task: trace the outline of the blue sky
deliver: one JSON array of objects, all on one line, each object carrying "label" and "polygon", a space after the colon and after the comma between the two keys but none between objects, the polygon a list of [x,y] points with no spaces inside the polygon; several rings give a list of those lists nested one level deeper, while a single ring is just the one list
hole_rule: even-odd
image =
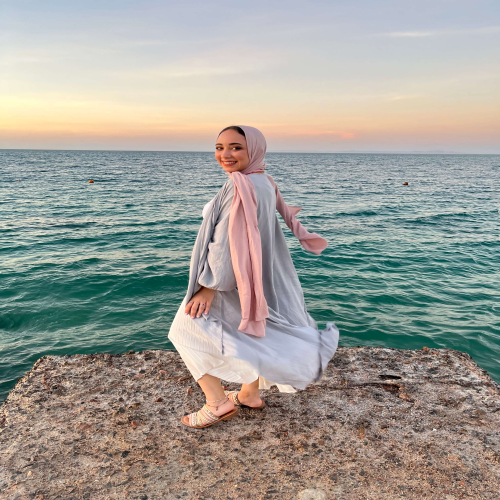
[{"label": "blue sky", "polygon": [[263,130],[271,150],[338,151],[416,151],[439,150],[463,152],[500,153],[500,1],[302,1],[234,2],[108,1],[0,1],[0,147],[104,149],[212,150],[215,134],[227,124],[249,124]]}]

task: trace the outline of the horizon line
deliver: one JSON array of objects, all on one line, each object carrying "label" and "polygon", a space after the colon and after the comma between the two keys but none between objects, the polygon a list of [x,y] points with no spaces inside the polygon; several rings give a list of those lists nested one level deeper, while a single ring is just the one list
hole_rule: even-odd
[{"label": "horizon line", "polygon": [[[419,150],[403,150],[399,151],[381,150],[355,150],[333,151],[321,151],[291,150],[275,150],[271,151],[267,151],[266,154],[389,154],[428,155],[487,155],[496,156],[500,155],[500,151],[497,153],[472,153],[451,151],[431,150],[417,151]],[[53,151],[104,152],[132,152],[137,153],[141,152],[161,153],[165,152],[182,153],[214,153],[214,151],[200,150],[145,150],[133,149],[129,150],[123,149],[75,149],[33,148],[0,148],[0,151]]]}]

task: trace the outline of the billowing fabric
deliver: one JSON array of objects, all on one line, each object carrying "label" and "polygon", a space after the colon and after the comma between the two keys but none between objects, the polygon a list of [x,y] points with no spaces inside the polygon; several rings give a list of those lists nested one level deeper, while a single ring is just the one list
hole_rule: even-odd
[{"label": "billowing fabric", "polygon": [[277,186],[272,177],[268,175],[267,177],[275,189],[276,197],[276,208],[289,228],[291,229],[293,233],[299,240],[302,246],[308,251],[317,255],[319,255],[327,246],[327,241],[315,233],[309,233],[299,221],[294,217],[302,208],[287,205],[282,196]]},{"label": "billowing fabric", "polygon": [[[242,318],[238,330],[242,332],[260,337],[265,335],[266,319],[269,315],[268,309],[262,285],[262,263],[261,238],[257,223],[257,201],[253,182],[246,177],[250,174],[265,171],[264,159],[267,147],[264,135],[257,129],[253,127],[240,125],[245,134],[249,161],[248,165],[241,171],[227,173],[233,181],[233,198],[230,211],[229,224],[229,242],[231,254],[231,259],[239,293]],[[293,233],[307,250],[317,254],[326,248],[327,242],[317,234],[308,232],[294,216],[302,207],[290,207],[284,201],[273,179],[268,176],[271,183],[275,189],[277,203],[276,207]]]},{"label": "billowing fabric", "polygon": [[[263,290],[269,313],[266,323],[264,337],[248,335],[238,330],[242,316],[239,295],[232,265],[228,230],[229,218],[234,191],[233,180],[229,179],[210,203],[204,209],[204,217],[191,256],[190,273],[187,293],[178,310],[170,329],[169,339],[176,347],[196,381],[206,373],[222,378],[230,382],[251,383],[259,376],[264,383],[275,383],[281,391],[285,386],[303,389],[310,383],[319,379],[328,362],[333,356],[337,348],[339,333],[334,323],[327,323],[325,330],[318,330],[316,323],[307,311],[301,286],[276,214],[276,192],[267,175],[255,173],[246,177],[253,182],[257,201],[257,224],[261,236],[262,258],[262,280]],[[184,311],[186,304],[202,285],[216,290],[209,313],[197,318],[185,315]]]},{"label": "billowing fabric", "polygon": [[[174,344],[177,350],[196,381],[206,373],[223,380],[241,384],[249,384],[259,379],[259,389],[269,389],[274,383],[259,375],[258,370],[248,362],[233,357],[222,355],[215,347],[212,343],[199,335],[196,340],[197,345],[197,349],[188,348],[179,344]],[[282,384],[276,384],[280,392],[292,393],[297,391],[290,385]],[[197,335],[201,331],[193,331],[192,334]]]}]

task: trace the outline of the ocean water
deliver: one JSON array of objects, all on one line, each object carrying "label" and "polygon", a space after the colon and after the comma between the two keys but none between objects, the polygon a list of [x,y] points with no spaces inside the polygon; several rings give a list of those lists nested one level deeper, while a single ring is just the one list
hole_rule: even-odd
[{"label": "ocean water", "polygon": [[[213,197],[227,178],[211,153],[171,152],[33,151],[2,150],[0,158],[0,401],[38,358],[46,354],[70,354],[172,348],[167,339],[168,328],[187,288],[190,255],[201,219],[201,208]],[[284,154],[267,155],[266,162],[287,203],[304,207],[298,217],[308,229],[324,236],[330,244],[320,257],[306,253],[284,225],[285,232],[303,288],[309,312],[322,325],[333,320],[340,329],[341,346],[365,345],[403,348],[444,347],[466,351],[499,382],[500,377],[500,156],[484,155]]]}]

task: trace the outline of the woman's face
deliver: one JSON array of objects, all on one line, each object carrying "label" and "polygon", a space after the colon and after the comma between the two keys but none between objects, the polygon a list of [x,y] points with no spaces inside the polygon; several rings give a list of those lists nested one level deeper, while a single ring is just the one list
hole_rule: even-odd
[{"label": "woman's face", "polygon": [[215,148],[215,157],[218,162],[226,172],[232,172],[241,171],[247,167],[249,163],[249,159],[246,140],[244,136],[240,135],[236,130],[225,130],[218,138]]}]

